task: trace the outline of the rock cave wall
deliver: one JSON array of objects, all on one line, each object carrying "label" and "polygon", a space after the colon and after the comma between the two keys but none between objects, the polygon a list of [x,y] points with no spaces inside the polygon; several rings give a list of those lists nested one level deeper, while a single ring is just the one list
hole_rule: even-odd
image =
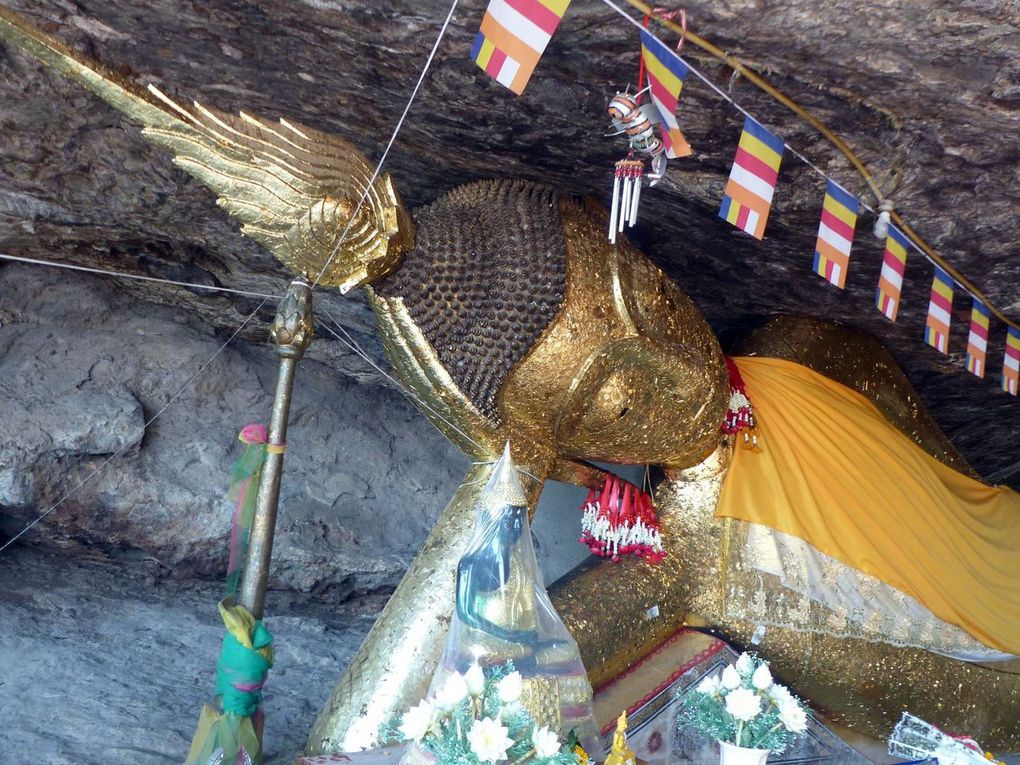
[{"label": "rock cave wall", "polygon": [[[10,534],[125,444],[128,452],[24,539],[26,543],[153,557],[179,575],[218,576],[223,564],[223,487],[239,427],[268,410],[273,361],[264,339],[274,311],[256,299],[0,265],[0,361],[7,416],[0,418],[0,531]],[[888,190],[895,185],[898,210],[1014,317],[1020,302],[1015,230],[1020,214],[1020,102],[1020,6],[1013,2],[877,2],[862,10],[831,0],[728,0],[687,5],[692,27],[738,55],[816,112],[860,152]],[[664,182],[644,196],[635,240],[693,296],[725,342],[781,312],[820,315],[872,333],[889,346],[944,429],[986,479],[1020,486],[1020,406],[997,390],[1002,351],[993,346],[988,380],[976,381],[962,368],[969,300],[958,292],[949,358],[926,347],[921,338],[931,270],[914,257],[908,270],[901,320],[892,326],[871,307],[881,250],[863,219],[846,292],[826,287],[809,269],[822,187],[805,166],[787,156],[765,243],[751,241],[714,217],[739,130],[740,116],[693,80],[684,90],[680,119],[696,154],[672,165]],[[152,81],[176,97],[269,116],[287,116],[350,138],[372,158],[378,157],[448,6],[445,0],[370,1],[6,0],[62,40],[98,58],[141,86]],[[203,186],[173,167],[166,153],[148,144],[129,121],[25,55],[0,47],[0,252],[281,295],[288,277],[266,252],[240,234]],[[342,594],[391,587],[465,470],[463,459],[365,361],[322,332],[299,377],[273,584]],[[606,200],[609,169],[624,147],[606,137],[605,98],[635,77],[638,50],[634,33],[599,2],[574,2],[523,98],[515,98],[484,76],[466,56],[486,2],[463,1],[387,166],[412,208],[461,183],[491,176],[521,176]],[[687,47],[693,62],[815,162],[862,193],[846,162],[802,124],[724,67]],[[346,326],[375,360],[382,357],[362,298],[318,291],[319,317]],[[140,426],[253,310],[256,316],[169,413],[141,434]]]},{"label": "rock cave wall", "polygon": [[[275,380],[275,356],[269,346],[237,341],[227,346],[191,385],[186,385],[227,338],[183,310],[150,304],[99,278],[16,265],[0,268],[0,394],[6,411],[0,421],[0,532],[11,535],[66,493],[71,493],[25,542],[71,551],[90,548],[110,557],[149,557],[175,576],[220,577],[225,569],[225,536],[232,507],[224,498],[231,463],[242,451],[235,434],[247,423],[268,417]],[[466,471],[467,461],[394,389],[359,384],[312,359],[302,362],[296,381],[271,586],[342,597],[392,588]],[[168,409],[148,427],[144,424],[173,399]],[[106,459],[123,448],[125,452],[101,470]],[[95,478],[75,487],[99,468]]]}]

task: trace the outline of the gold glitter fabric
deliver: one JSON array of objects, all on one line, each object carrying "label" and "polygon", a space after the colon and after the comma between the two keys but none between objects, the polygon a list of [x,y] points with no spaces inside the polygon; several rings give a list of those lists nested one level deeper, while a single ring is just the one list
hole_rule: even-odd
[{"label": "gold glitter fabric", "polygon": [[782,359],[798,363],[861,394],[871,401],[892,425],[939,461],[975,478],[980,477],[970,466],[937,424],[925,407],[910,382],[889,351],[873,336],[820,319],[801,316],[780,316],[773,319],[729,351],[730,355]]},{"label": "gold glitter fabric", "polygon": [[[734,617],[734,611],[748,607],[736,599],[754,596],[753,588],[738,581],[746,572],[739,563],[741,545],[746,542],[746,523],[714,516],[719,484],[724,477],[730,447],[724,446],[699,468],[669,472],[655,493],[661,520],[675,531],[668,544],[674,567],[659,575],[657,582],[638,577],[633,593],[639,602],[620,619],[633,625],[644,619],[648,625],[641,634],[653,633],[657,624],[635,608],[652,602],[666,604],[663,613],[669,620],[682,611],[681,621],[709,630],[740,647],[752,648],[770,661],[773,671],[828,718],[865,735],[884,740],[905,709],[954,731],[965,731],[996,751],[1020,750],[1020,661],[984,665],[955,660],[925,650],[899,647],[885,642],[806,631],[785,626],[766,626],[762,637],[761,622]],[[598,617],[581,615],[580,595],[572,584],[557,590],[575,593],[576,601],[556,602],[571,628],[593,631],[577,633],[584,657],[614,656],[618,668],[625,660],[626,648],[610,630],[598,630]],[[615,586],[621,567],[608,564],[579,575],[590,591],[598,591],[600,571]],[[649,653],[636,641],[630,661]],[[799,603],[808,610],[791,618],[810,621],[812,605]],[[766,593],[772,599],[785,597],[780,584]],[[785,589],[785,596],[796,600],[796,594]],[[814,612],[824,625],[821,609]],[[605,645],[616,646],[615,652],[605,650]]]},{"label": "gold glitter fabric", "polygon": [[[879,639],[824,634],[830,617],[776,581],[766,594],[773,601],[789,597],[791,620],[819,620],[822,631],[807,631],[786,626],[766,626],[761,642],[751,642],[760,621],[739,618],[740,598],[753,597],[752,585],[740,582],[745,573],[739,558],[747,527],[743,522],[715,517],[716,502],[733,451],[726,443],[700,466],[682,471],[667,471],[667,479],[656,488],[656,502],[670,555],[658,566],[601,563],[589,566],[550,588],[555,604],[576,638],[594,683],[599,687],[651,652],[683,624],[700,627],[744,647],[753,648],[770,661],[774,672],[830,719],[867,736],[885,740],[904,708],[953,730],[966,731],[1000,752],[1020,749],[1020,661],[982,665],[959,661],[920,649],[899,647]],[[591,593],[598,593],[598,603],[613,603],[613,608],[592,608]],[[792,614],[798,608],[806,608],[804,614]]]}]

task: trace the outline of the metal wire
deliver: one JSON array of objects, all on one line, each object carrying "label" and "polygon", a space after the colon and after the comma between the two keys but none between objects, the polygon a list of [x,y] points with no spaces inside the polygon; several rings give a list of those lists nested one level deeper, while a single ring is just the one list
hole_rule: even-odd
[{"label": "metal wire", "polygon": [[[270,299],[266,298],[252,311],[238,327],[216,351],[170,398],[161,408],[145,421],[140,430],[140,435],[144,435],[147,428],[161,416],[205,371]],[[44,519],[70,497],[94,478],[112,461],[123,454],[132,445],[133,439],[128,439],[123,446],[111,455],[85,477],[53,503],[43,512],[0,547],[1,553]]]}]

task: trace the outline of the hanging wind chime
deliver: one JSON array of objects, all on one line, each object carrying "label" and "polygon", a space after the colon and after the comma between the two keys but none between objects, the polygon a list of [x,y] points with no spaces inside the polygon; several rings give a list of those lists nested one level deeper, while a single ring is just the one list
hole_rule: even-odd
[{"label": "hanging wind chime", "polygon": [[[615,132],[609,136],[626,135],[629,145],[628,156],[615,164],[613,193],[608,234],[609,241],[615,244],[618,234],[637,223],[642,185],[654,186],[664,175],[668,157],[684,156],[691,152],[678,130],[676,132],[687,153],[678,153],[678,146],[668,150],[666,144],[656,134],[656,127],[662,125],[663,117],[652,99],[643,102],[643,98],[652,89],[653,79],[649,77],[649,85],[645,87],[645,52],[643,49],[639,67],[637,91],[633,96],[629,91],[617,93],[610,99],[607,109]],[[686,31],[686,16],[683,11],[667,12],[662,9],[655,9],[655,15],[665,18],[679,16]],[[643,26],[647,29],[650,17],[646,15]],[[681,49],[684,39],[682,35],[676,51]]]},{"label": "hanging wind chime", "polygon": [[[608,112],[618,132],[612,135],[627,134],[630,146],[627,158],[617,162],[615,166],[613,194],[608,235],[611,242],[616,243],[617,234],[636,224],[642,184],[646,179],[651,187],[660,180],[667,164],[663,142],[653,133],[658,120],[655,108],[651,103],[639,105],[640,93],[632,96],[628,93],[618,93],[609,101]],[[646,175],[645,168],[646,159],[651,165],[651,172]]]}]

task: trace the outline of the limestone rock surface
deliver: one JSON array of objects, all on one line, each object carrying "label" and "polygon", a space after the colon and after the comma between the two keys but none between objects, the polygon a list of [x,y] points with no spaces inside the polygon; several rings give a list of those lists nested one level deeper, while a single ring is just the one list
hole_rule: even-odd
[{"label": "limestone rock surface", "polygon": [[[77,491],[26,542],[141,550],[178,573],[217,574],[222,563],[224,467],[236,452],[232,433],[268,407],[273,361],[264,341],[274,301],[172,286],[47,272],[43,267],[0,265],[0,362],[10,417],[0,418],[0,529],[11,534],[122,447],[110,470]],[[1020,214],[1020,7],[1016,2],[884,0],[859,8],[831,0],[726,0],[687,4],[689,23],[817,113],[855,148],[908,221],[1008,314],[1020,319],[1020,261],[1015,234]],[[788,151],[765,242],[752,241],[715,217],[743,117],[693,75],[685,87],[679,116],[695,155],[671,164],[665,181],[645,195],[634,239],[694,297],[725,343],[773,315],[793,312],[826,317],[875,334],[890,348],[943,428],[987,480],[1020,486],[1020,404],[997,390],[1004,328],[994,322],[988,378],[977,381],[963,367],[970,298],[957,291],[950,357],[924,346],[922,334],[932,269],[914,254],[909,261],[900,321],[891,325],[871,305],[883,248],[862,217],[846,291],[827,286],[809,270],[824,183]],[[285,116],[352,139],[372,159],[378,159],[449,7],[445,0],[248,0],[106,0],[4,0],[65,41],[97,57],[140,86],[152,82],[176,97],[272,117]],[[180,171],[125,118],[25,55],[0,47],[0,251],[278,296],[289,277],[268,254],[244,237],[203,186]],[[277,584],[307,588],[327,585],[345,593],[390,586],[452,491],[465,464],[371,365],[323,330],[299,378],[278,551]],[[386,166],[412,208],[465,181],[515,175],[607,201],[612,163],[625,153],[620,139],[607,139],[606,98],[635,81],[639,54],[635,30],[598,0],[574,1],[523,97],[517,98],[491,81],[467,58],[486,0],[461,1]],[[706,76],[819,167],[874,204],[847,161],[813,131],[744,80],[688,44],[683,51]],[[373,359],[380,355],[364,300],[320,289],[315,296],[320,319],[349,329]],[[251,320],[166,416],[140,428],[251,314]]]},{"label": "limestone rock surface", "polygon": [[[208,698],[220,629],[214,608],[219,586],[187,582],[222,576],[229,506],[222,498],[240,427],[268,414],[276,362],[264,339],[289,275],[215,206],[213,196],[114,110],[23,54],[0,45],[0,252],[257,293],[255,297],[0,263],[0,543],[69,494],[0,561],[0,761],[7,763],[179,763],[200,704]],[[855,149],[909,222],[1013,319],[1020,319],[1020,4],[1015,0],[882,0],[859,5],[830,0],[697,0],[685,4],[690,25],[811,109]],[[285,763],[302,746],[316,711],[369,624],[346,613],[333,619],[330,604],[392,589],[466,469],[466,459],[447,444],[370,362],[329,333],[337,322],[379,363],[381,355],[364,299],[317,289],[318,336],[298,376],[268,608],[284,653],[271,685],[270,763]],[[890,348],[943,428],[986,480],[1020,487],[1020,403],[997,390],[1004,328],[995,321],[988,378],[977,381],[963,367],[970,298],[957,291],[949,357],[940,356],[921,339],[932,268],[911,254],[899,322],[891,325],[872,306],[882,248],[862,216],[846,291],[830,288],[809,270],[824,185],[809,167],[787,151],[765,242],[752,241],[715,217],[743,117],[693,75],[684,89],[679,117],[695,155],[672,163],[663,182],[645,194],[633,239],[695,299],[725,344],[777,314],[819,315],[870,332]],[[448,9],[448,0],[0,0],[141,86],[154,83],[176,98],[271,117],[286,117],[352,139],[372,161],[380,157]],[[462,0],[385,166],[412,209],[463,183],[490,177],[519,176],[608,202],[612,164],[626,153],[622,140],[608,138],[607,98],[637,80],[637,32],[601,0],[574,0],[524,96],[517,98],[490,80],[467,57],[487,0]],[[729,69],[687,43],[683,52],[709,79],[821,169],[874,205],[849,163],[818,135]],[[561,557],[571,535],[565,524],[540,539]]]},{"label": "limestone rock surface", "polygon": [[[0,685],[0,761],[8,765],[179,765],[185,758],[202,705],[210,702],[215,684],[215,665],[224,629],[215,605],[220,594],[216,583],[164,579],[156,563],[139,561],[129,568],[116,561],[81,560],[21,548],[0,559],[0,573],[6,585],[0,589],[0,659],[5,667]],[[290,765],[301,752],[307,732],[332,683],[355,652],[373,620],[357,609],[333,610],[314,598],[295,598],[272,592],[267,603],[273,615],[267,623],[274,636],[275,662],[265,690],[267,765]]]},{"label": "limestone rock surface", "polygon": [[[227,337],[173,309],[139,300],[98,279],[16,265],[0,270],[0,381],[5,408],[0,427],[0,530],[10,536],[51,506],[58,505],[26,541],[75,550],[90,548],[113,557],[127,553],[151,558],[175,576],[221,577],[225,569],[226,538],[233,506],[224,499],[231,464],[243,450],[235,435],[247,422],[268,416],[275,382],[275,358],[269,346],[239,343],[222,346]],[[312,359],[302,361],[295,390],[271,586],[333,594],[335,599],[393,587],[463,475],[467,462],[394,389],[360,385]]]},{"label": "limestone rock surface", "polygon": [[[742,59],[819,116],[854,148],[915,229],[1014,319],[1020,318],[1020,267],[1015,236],[1020,210],[1020,5],[1015,1],[884,0],[856,5],[827,0],[726,0],[685,4],[691,28]],[[921,340],[932,268],[914,253],[909,262],[900,321],[891,325],[872,306],[882,247],[868,232],[873,218],[863,216],[846,292],[825,286],[810,268],[823,184],[806,164],[787,151],[765,243],[752,241],[714,216],[743,117],[693,75],[684,88],[679,115],[695,156],[671,163],[665,182],[647,195],[633,237],[695,298],[724,339],[781,312],[822,315],[869,331],[891,347],[938,420],[974,465],[990,480],[1020,483],[1015,437],[1020,425],[1018,402],[998,392],[1004,326],[993,321],[987,378],[976,380],[963,367],[970,298],[957,291],[950,357],[929,350]],[[64,41],[99,58],[140,86],[153,83],[180,99],[198,98],[224,109],[290,117],[351,139],[373,160],[381,154],[450,5],[445,0],[159,1],[6,0]],[[171,165],[165,152],[149,145],[129,121],[20,53],[0,49],[0,252],[48,257],[279,295],[287,275],[263,250],[243,238],[203,187]],[[486,77],[467,57],[486,0],[461,1],[386,166],[413,208],[462,183],[496,175],[517,175],[608,201],[611,163],[625,151],[620,139],[607,139],[606,100],[635,81],[638,52],[635,30],[602,1],[573,2],[523,97],[516,98]],[[807,125],[688,42],[683,52],[721,91],[749,110],[812,162],[872,205],[874,201],[849,163]],[[185,311],[216,328],[231,332],[251,309],[250,299],[155,286],[124,288]],[[364,333],[370,321],[363,302],[325,292],[318,303],[342,323]],[[378,380],[374,372],[335,341],[323,341],[315,350],[329,365],[361,380]],[[244,328],[242,338],[261,342],[270,310]]]}]

